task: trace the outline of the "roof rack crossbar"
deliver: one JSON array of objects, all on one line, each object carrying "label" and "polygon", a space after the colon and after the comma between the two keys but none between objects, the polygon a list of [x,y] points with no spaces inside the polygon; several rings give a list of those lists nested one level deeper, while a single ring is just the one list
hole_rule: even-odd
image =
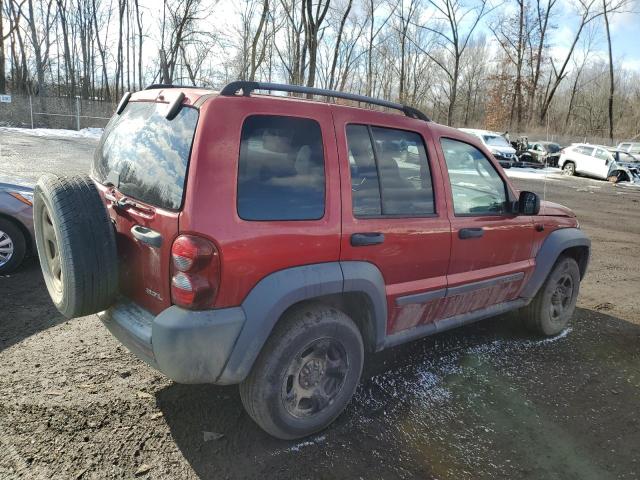
[{"label": "roof rack crossbar", "polygon": [[157,89],[181,88],[201,88],[203,87],[198,87],[194,85],[188,85],[170,84],[158,83],[156,84],[152,84],[144,88],[146,89],[144,90]]},{"label": "roof rack crossbar", "polygon": [[224,96],[234,96],[238,91],[242,90],[244,96],[249,96],[252,91],[257,90],[278,91],[282,92],[308,94],[328,97],[339,98],[359,102],[372,104],[402,111],[406,116],[425,121],[430,121],[429,117],[419,110],[412,107],[389,101],[361,95],[353,94],[326,89],[294,85],[282,84],[265,82],[235,81],[228,84],[221,90],[220,94]]}]

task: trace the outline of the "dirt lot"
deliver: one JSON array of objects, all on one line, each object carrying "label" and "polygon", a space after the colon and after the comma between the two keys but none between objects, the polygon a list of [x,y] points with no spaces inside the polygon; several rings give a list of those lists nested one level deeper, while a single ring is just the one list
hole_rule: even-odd
[{"label": "dirt lot", "polygon": [[[483,478],[634,479],[640,477],[640,234],[640,192],[592,180],[554,177],[547,180],[546,197],[575,209],[582,226],[593,239],[593,259],[583,287],[573,326],[555,339],[531,340],[511,318],[498,318],[436,336],[371,357],[360,389],[344,415],[324,433],[298,443],[274,440],[257,428],[242,410],[236,387],[186,386],[172,383],[131,355],[106,331],[95,316],[66,321],[56,312],[47,295],[37,264],[33,261],[17,274],[0,278],[0,478],[288,478],[428,478],[448,479]],[[37,138],[0,132],[0,171],[33,180],[44,171],[86,171],[94,140]],[[543,182],[516,179],[517,186],[544,193]]]}]

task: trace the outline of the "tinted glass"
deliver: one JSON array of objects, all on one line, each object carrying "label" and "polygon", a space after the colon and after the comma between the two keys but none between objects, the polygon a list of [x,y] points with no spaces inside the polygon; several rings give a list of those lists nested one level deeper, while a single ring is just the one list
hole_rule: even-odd
[{"label": "tinted glass", "polygon": [[352,195],[352,204],[354,216],[359,217],[381,215],[381,200],[377,170],[373,148],[367,127],[362,125],[348,125],[346,129],[348,142]]},{"label": "tinted glass", "polygon": [[290,117],[274,116],[253,116],[246,119],[242,128],[239,163],[238,188],[238,215],[245,220],[310,220],[322,218],[324,214],[325,192],[324,158],[321,132],[319,124],[313,120]]},{"label": "tinted glass", "polygon": [[142,102],[130,102],[122,113],[113,117],[109,123],[95,153],[92,174],[96,180],[102,183],[109,181],[115,183],[119,180],[118,188],[123,194],[163,208],[177,209],[181,206],[186,173],[194,134],[199,112],[193,108],[183,107],[174,119],[169,121],[165,117],[167,105],[162,103]]},{"label": "tinted glass", "polygon": [[609,158],[609,156],[607,152],[601,149],[596,149],[595,152],[595,157],[601,160],[608,160]]},{"label": "tinted glass", "polygon": [[441,143],[447,166],[453,195],[454,213],[464,215],[500,214],[506,211],[507,200],[505,183],[494,168],[491,162],[476,148],[466,143],[450,139],[442,139]]},{"label": "tinted glass", "polygon": [[582,146],[577,146],[576,148],[575,146],[575,151],[581,154],[587,155],[588,156],[592,156],[595,148]]},{"label": "tinted glass", "polygon": [[560,146],[557,144],[552,144],[554,143],[550,144],[545,144],[546,151],[552,153],[556,153],[560,151]]},{"label": "tinted glass", "polygon": [[511,146],[507,140],[504,137],[496,135],[483,135],[483,138],[486,144],[492,146],[509,147]]},{"label": "tinted glass", "polygon": [[347,133],[352,189],[352,201],[354,216],[359,217],[385,215],[420,216],[434,213],[433,191],[426,151],[421,137],[416,133],[386,128],[372,127],[370,136],[368,127],[360,125],[347,125]]},{"label": "tinted glass", "polygon": [[375,144],[376,157],[382,192],[382,213],[390,215],[404,215],[408,216],[417,215],[434,214],[433,192],[430,171],[425,148],[421,136],[417,133],[386,128],[372,127],[371,130]]}]

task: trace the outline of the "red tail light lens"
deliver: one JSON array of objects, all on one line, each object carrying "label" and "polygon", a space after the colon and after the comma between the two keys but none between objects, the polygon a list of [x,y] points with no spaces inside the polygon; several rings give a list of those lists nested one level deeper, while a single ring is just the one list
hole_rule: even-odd
[{"label": "red tail light lens", "polygon": [[218,252],[214,244],[206,239],[191,235],[181,235],[174,242],[172,246],[172,270],[171,289],[172,303],[190,309],[204,309],[213,307],[218,289],[220,278],[220,265]]}]

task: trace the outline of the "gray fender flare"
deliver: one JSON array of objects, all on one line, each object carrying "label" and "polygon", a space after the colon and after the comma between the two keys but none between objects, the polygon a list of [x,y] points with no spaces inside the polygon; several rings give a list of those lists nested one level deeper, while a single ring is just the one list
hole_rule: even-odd
[{"label": "gray fender flare", "polygon": [[383,344],[387,317],[386,299],[383,280],[380,272],[374,265],[367,262],[329,262],[285,269],[271,274],[259,281],[251,290],[241,305],[246,319],[223,371],[217,380],[216,384],[232,384],[241,382],[249,373],[255,361],[277,322],[287,309],[300,301],[309,300],[327,295],[358,291],[367,294],[373,307],[376,337],[376,346]]},{"label": "gray fender flare", "polygon": [[[533,274],[519,296],[529,299],[534,297],[543,284],[561,253],[569,248],[576,247],[586,247],[590,256],[591,242],[582,230],[575,228],[561,228],[550,233],[541,246],[536,256],[536,265]],[[589,258],[587,257],[586,261],[588,265]],[[583,273],[586,272],[586,265]]]}]

